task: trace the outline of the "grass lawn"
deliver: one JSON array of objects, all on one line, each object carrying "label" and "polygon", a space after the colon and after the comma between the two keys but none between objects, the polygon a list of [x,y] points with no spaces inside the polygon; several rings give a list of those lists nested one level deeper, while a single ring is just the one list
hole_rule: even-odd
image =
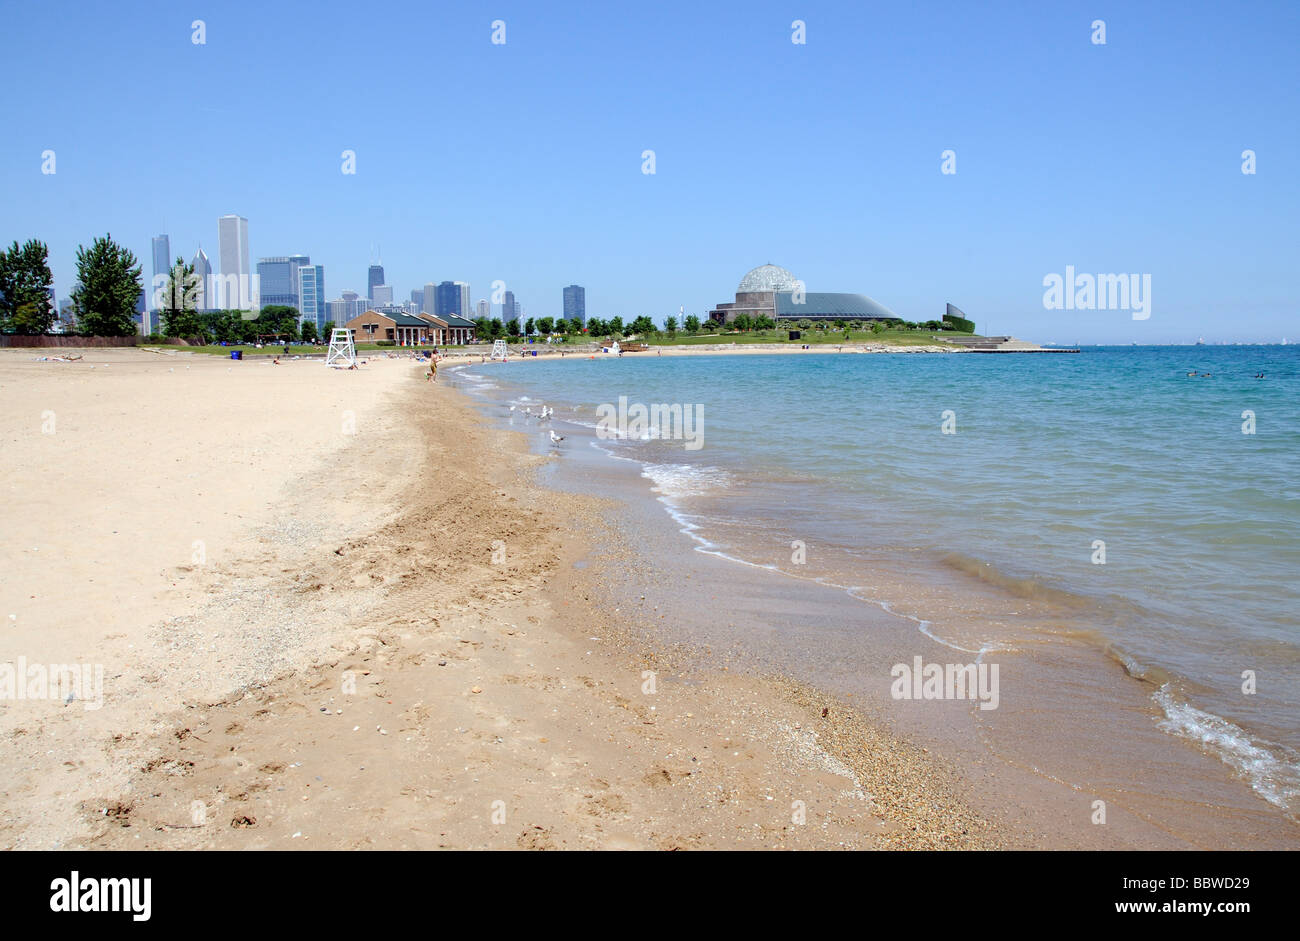
[{"label": "grass lawn", "polygon": [[903,346],[932,345],[937,342],[936,336],[970,336],[966,334],[949,333],[937,334],[931,331],[896,329],[888,329],[878,334],[868,330],[856,330],[846,331],[808,329],[802,331],[801,339],[792,341],[788,337],[789,328],[776,329],[689,335],[680,333],[675,336],[662,333],[644,339],[647,344],[664,346],[683,345],[789,343],[814,345],[829,344],[857,344],[872,342]]}]

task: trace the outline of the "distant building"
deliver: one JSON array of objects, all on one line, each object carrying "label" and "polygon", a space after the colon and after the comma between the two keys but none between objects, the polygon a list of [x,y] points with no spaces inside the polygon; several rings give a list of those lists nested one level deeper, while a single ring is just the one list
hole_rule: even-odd
[{"label": "distant building", "polygon": [[297,267],[299,283],[299,309],[303,322],[313,322],[319,333],[326,321],[326,307],[323,265],[312,265],[308,264]]},{"label": "distant building", "polygon": [[757,267],[748,272],[737,287],[734,302],[720,303],[708,316],[713,322],[730,323],[743,314],[751,318],[765,316],[773,320],[853,320],[892,321],[900,319],[894,312],[863,294],[807,293],[803,284],[784,268],[770,264]]},{"label": "distant building", "polygon": [[376,284],[371,287],[371,297],[372,305],[377,307],[391,305],[393,297],[393,290],[391,286],[384,284]]},{"label": "distant building", "polygon": [[248,220],[235,214],[229,214],[219,218],[218,223],[220,277],[219,304],[226,309],[254,310],[258,305],[258,293],[251,270],[248,237]]},{"label": "distant building", "polygon": [[581,325],[585,326],[586,322],[585,297],[585,288],[575,284],[563,288],[563,300],[564,320],[575,320]]},{"label": "distant building", "polygon": [[368,270],[367,291],[367,296],[375,301],[375,296],[374,292],[375,288],[386,283],[385,279],[384,270],[382,265],[371,265]]},{"label": "distant building", "polygon": [[470,285],[465,282],[456,281],[455,283],[460,290],[459,308],[457,314],[463,318],[469,318],[472,311]]},{"label": "distant building", "polygon": [[424,285],[423,294],[423,303],[421,311],[425,313],[434,313],[434,309],[436,301],[436,284],[433,282],[428,282]]},{"label": "distant building", "polygon": [[467,291],[462,290],[461,282],[444,281],[437,286],[433,313],[438,316],[449,314],[463,317],[467,315],[468,311],[463,305],[467,300]]},{"label": "distant building", "polygon": [[293,307],[302,312],[299,295],[299,268],[310,263],[310,257],[303,255],[260,258],[257,267],[260,291],[261,306],[281,305]]},{"label": "distant building", "polygon": [[507,290],[504,294],[501,319],[503,324],[508,324],[519,319],[520,313],[520,308],[516,301],[513,292]]},{"label": "distant building", "polygon": [[486,299],[481,299],[477,302],[476,309],[476,318],[485,320],[490,319],[490,305]]},{"label": "distant building", "polygon": [[424,307],[424,291],[422,288],[412,289],[410,296],[411,304],[415,305],[416,310],[423,311]]},{"label": "distant building", "polygon": [[204,311],[217,309],[217,296],[216,286],[212,276],[213,272],[208,256],[199,248],[192,262],[192,266],[197,280],[197,289],[195,304],[197,310]]},{"label": "distant building", "polygon": [[360,297],[358,292],[348,290],[342,292],[341,298],[336,300],[327,302],[326,318],[337,326],[342,326],[349,321],[367,310],[370,306],[368,299]]},{"label": "distant building", "polygon": [[[153,287],[150,293],[161,288],[167,282],[159,279],[169,277],[173,261],[170,252],[170,242],[168,234],[164,234],[153,237],[152,244]],[[155,300],[154,307],[158,306]]]}]

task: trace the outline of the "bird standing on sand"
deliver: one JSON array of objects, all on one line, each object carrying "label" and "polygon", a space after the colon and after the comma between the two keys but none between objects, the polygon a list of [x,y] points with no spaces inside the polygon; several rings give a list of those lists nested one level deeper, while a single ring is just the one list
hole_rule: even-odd
[{"label": "bird standing on sand", "polygon": [[565,440],[565,436],[561,436],[556,434],[553,429],[549,431],[549,436],[552,443],[557,443]]}]

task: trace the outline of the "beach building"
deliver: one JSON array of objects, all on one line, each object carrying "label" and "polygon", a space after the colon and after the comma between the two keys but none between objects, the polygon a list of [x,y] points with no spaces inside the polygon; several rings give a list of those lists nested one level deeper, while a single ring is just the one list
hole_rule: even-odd
[{"label": "beach building", "polygon": [[717,323],[730,323],[743,313],[752,319],[764,316],[776,321],[787,320],[840,320],[895,321],[902,319],[891,310],[863,294],[841,293],[809,293],[801,282],[788,270],[776,265],[766,264],[750,270],[738,285],[733,302],[720,303],[709,314],[709,319]]},{"label": "beach building", "polygon": [[464,345],[474,341],[476,325],[472,321],[454,314],[420,314],[419,318],[430,324],[430,341],[439,346]]},{"label": "beach building", "polygon": [[358,342],[392,341],[400,345],[432,345],[441,346],[462,345],[473,342],[475,326],[472,322],[454,315],[414,314],[397,308],[387,308],[383,310],[370,309],[346,322],[343,326],[353,331]]}]

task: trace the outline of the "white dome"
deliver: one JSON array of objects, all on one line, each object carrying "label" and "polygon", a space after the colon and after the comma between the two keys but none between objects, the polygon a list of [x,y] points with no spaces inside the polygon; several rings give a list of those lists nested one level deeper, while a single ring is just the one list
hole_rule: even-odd
[{"label": "white dome", "polygon": [[779,266],[767,264],[752,269],[744,276],[737,289],[737,294],[746,293],[786,291],[794,291],[797,287],[797,280],[791,272]]}]

